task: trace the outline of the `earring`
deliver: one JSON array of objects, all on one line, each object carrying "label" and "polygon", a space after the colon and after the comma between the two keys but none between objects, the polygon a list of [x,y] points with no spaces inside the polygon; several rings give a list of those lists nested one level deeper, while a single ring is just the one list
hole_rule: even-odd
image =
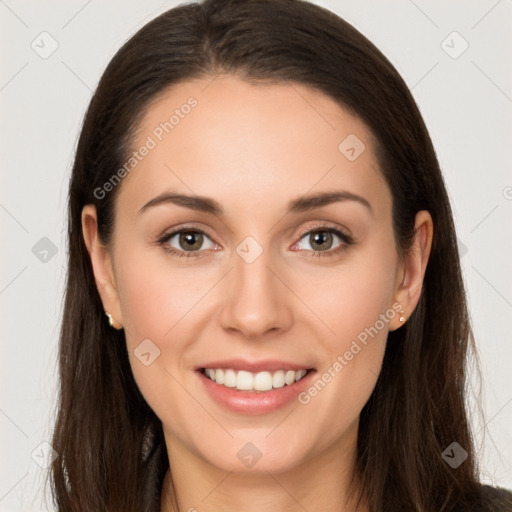
[{"label": "earring", "polygon": [[110,327],[112,327],[118,330],[122,329],[122,326],[116,322],[112,315],[108,312],[105,312],[105,313],[108,318],[108,320]]},{"label": "earring", "polygon": [[402,305],[399,313],[400,315],[399,320],[402,324],[403,323],[406,321],[406,316],[405,318],[403,308]]}]

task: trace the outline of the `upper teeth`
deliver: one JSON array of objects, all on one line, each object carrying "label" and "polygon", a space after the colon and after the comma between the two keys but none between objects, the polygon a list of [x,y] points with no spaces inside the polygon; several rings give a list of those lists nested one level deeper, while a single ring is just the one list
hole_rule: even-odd
[{"label": "upper teeth", "polygon": [[212,380],[222,385],[240,390],[244,390],[267,391],[273,388],[282,388],[285,384],[289,385],[303,378],[308,371],[304,369],[298,371],[288,370],[280,370],[273,372],[264,371],[256,373],[253,373],[241,370],[237,372],[232,369],[212,369],[206,368],[205,375]]}]

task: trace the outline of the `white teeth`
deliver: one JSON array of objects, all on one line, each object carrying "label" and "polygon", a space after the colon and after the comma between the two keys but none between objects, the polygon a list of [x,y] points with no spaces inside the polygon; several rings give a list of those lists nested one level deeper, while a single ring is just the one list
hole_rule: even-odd
[{"label": "white teeth", "polygon": [[254,382],[254,375],[246,371],[239,371],[237,375],[236,388],[240,390],[251,390],[255,388],[253,386]]},{"label": "white teeth", "polygon": [[228,387],[236,387],[237,383],[237,379],[236,374],[233,370],[226,370],[224,373],[224,385]]},{"label": "white teeth", "polygon": [[224,370],[222,369],[211,369],[209,368],[204,370],[204,374],[211,380],[222,385],[244,391],[266,391],[281,388],[286,385],[290,385],[302,379],[308,371],[304,369],[298,371],[288,370],[280,370],[273,372],[264,371],[256,373],[249,372],[241,370],[237,372],[231,369]]},{"label": "white teeth", "polygon": [[285,384],[285,375],[283,370],[278,370],[280,371],[275,372],[272,377],[272,386],[275,388],[280,388],[284,386]]},{"label": "white teeth", "polygon": [[296,372],[295,381],[299,381],[302,377],[304,377],[307,372],[307,370],[301,370],[298,372]]},{"label": "white teeth", "polygon": [[285,382],[287,385],[291,385],[294,381],[295,383],[296,372],[289,370],[291,371],[287,371],[285,375]]},{"label": "white teeth", "polygon": [[273,385],[273,379],[271,373],[267,371],[263,371],[256,374],[254,378],[254,386],[253,386],[256,391],[267,391],[272,389]]}]

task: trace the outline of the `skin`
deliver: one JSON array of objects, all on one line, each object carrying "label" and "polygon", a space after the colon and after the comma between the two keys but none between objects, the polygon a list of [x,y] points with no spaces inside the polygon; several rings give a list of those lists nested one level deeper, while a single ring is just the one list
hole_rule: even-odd
[{"label": "skin", "polygon": [[[392,231],[392,195],[377,166],[372,135],[363,122],[326,96],[300,84],[250,84],[237,77],[228,75],[180,83],[150,105],[138,130],[134,148],[140,147],[155,127],[194,95],[199,104],[124,178],[116,201],[114,234],[110,247],[103,247],[98,240],[95,208],[89,204],[82,211],[82,226],[103,306],[124,329],[134,377],[149,405],[162,421],[180,511],[219,511],[355,511],[347,495],[348,480],[354,465],[359,414],[374,388],[381,367],[388,331],[402,327],[397,313],[306,406],[296,401],[272,413],[255,416],[232,412],[215,403],[203,389],[193,369],[200,363],[237,356],[249,359],[280,359],[314,367],[321,376],[363,331],[399,302],[407,319],[419,300],[434,228],[428,211],[416,214],[416,236],[411,251],[403,258],[398,254]],[[212,197],[226,210],[222,217],[171,204],[161,204],[139,213],[143,205],[166,190]],[[285,213],[288,202],[302,195],[341,189],[366,198],[372,210],[356,201],[345,200],[302,213]],[[169,254],[157,241],[161,234],[182,227],[207,233],[194,249],[201,256],[182,258]],[[334,234],[323,250],[307,232],[311,229],[324,232],[326,225],[350,233],[356,242],[334,256],[321,256],[345,243]],[[134,356],[134,349],[147,337],[161,350],[160,356],[146,367]],[[352,162],[337,147],[350,134],[356,134],[367,148]],[[261,245],[262,254],[249,265],[235,250],[248,235]],[[263,456],[252,468],[245,467],[236,454],[248,442],[255,444]],[[173,510],[168,494],[169,472],[162,491],[162,511]],[[186,253],[188,246],[179,244],[179,234],[165,243]]]}]

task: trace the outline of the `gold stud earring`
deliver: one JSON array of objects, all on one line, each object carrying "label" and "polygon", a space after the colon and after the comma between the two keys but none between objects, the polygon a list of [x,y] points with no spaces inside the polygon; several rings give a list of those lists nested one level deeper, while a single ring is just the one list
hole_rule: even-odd
[{"label": "gold stud earring", "polygon": [[401,309],[399,313],[400,315],[399,320],[402,324],[403,323],[406,321],[406,317],[404,315],[403,307],[401,307]]},{"label": "gold stud earring", "polygon": [[112,327],[118,330],[122,329],[122,326],[116,322],[116,321],[113,317],[109,312],[105,312],[105,313],[108,318],[108,320],[110,327]]}]

